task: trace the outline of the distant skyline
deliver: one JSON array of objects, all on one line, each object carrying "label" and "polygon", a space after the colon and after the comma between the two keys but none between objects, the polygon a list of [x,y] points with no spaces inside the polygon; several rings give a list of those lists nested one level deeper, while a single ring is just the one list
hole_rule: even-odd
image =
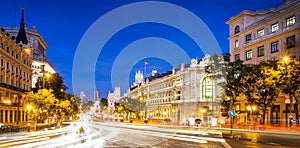
[{"label": "distant skyline", "polygon": [[[63,76],[65,83],[69,89],[67,91],[73,94],[72,79],[72,69],[73,59],[78,45],[83,35],[90,26],[99,18],[112,10],[130,3],[139,2],[144,1],[130,0],[89,0],[83,1],[75,0],[71,2],[54,0],[50,1],[28,0],[7,0],[1,2],[1,9],[0,26],[19,26],[21,14],[21,6],[25,5],[25,22],[29,28],[36,27],[48,45],[47,52],[47,57],[54,67],[57,72]],[[135,41],[147,37],[158,37],[167,39],[177,43],[191,58],[202,58],[203,54],[195,42],[190,38],[177,29],[166,25],[148,22],[150,23],[146,23],[136,24],[125,28],[113,36],[102,49],[97,61],[95,75],[96,85],[101,94],[101,98],[106,97],[108,91],[113,91],[114,86],[111,86],[111,72],[113,64],[117,56],[126,46]],[[214,35],[223,52],[229,52],[229,44],[227,39],[229,36],[229,26],[224,23],[231,17],[237,14],[243,10],[262,10],[275,7],[282,3],[282,0],[276,0],[272,1],[264,0],[217,0],[213,1],[191,0],[178,1],[172,0],[164,0],[161,2],[166,2],[177,5],[186,9],[199,17],[209,28]],[[131,69],[129,79],[131,84],[133,82],[135,71],[140,70],[144,71],[144,62],[148,60],[147,73],[148,75],[154,67],[161,73],[172,69],[171,64],[163,60],[156,57],[150,57],[136,62],[135,66]],[[93,93],[87,94],[92,101]],[[88,92],[94,92],[95,90],[82,90]],[[172,16],[178,19],[180,22],[180,16]],[[88,69],[88,66],[82,69]],[[89,89],[89,85],[85,87]],[[127,90],[120,90],[124,92]]]}]

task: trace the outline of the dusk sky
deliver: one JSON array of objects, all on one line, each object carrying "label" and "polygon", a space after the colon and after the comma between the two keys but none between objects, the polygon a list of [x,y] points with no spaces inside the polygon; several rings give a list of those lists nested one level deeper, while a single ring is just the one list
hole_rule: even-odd
[{"label": "dusk sky", "polygon": [[[35,25],[48,45],[47,53],[47,57],[54,66],[56,72],[62,75],[68,88],[68,92],[73,93],[72,80],[72,71],[73,59],[80,40],[89,27],[99,18],[112,10],[130,3],[139,2],[144,1],[130,0],[75,0],[71,1],[53,0],[48,1],[34,0],[1,0],[0,19],[0,26],[19,26],[21,14],[21,6],[25,5],[25,22],[30,28]],[[112,36],[102,49],[97,61],[95,75],[96,87],[101,93],[101,97],[106,97],[108,91],[113,91],[113,86],[111,86],[111,74],[113,63],[120,52],[128,45],[137,40],[148,37],[157,37],[169,40],[175,43],[183,49],[190,58],[203,58],[203,54],[195,42],[188,36],[178,29],[163,24],[147,22],[148,23],[140,23],[132,25],[123,29]],[[216,39],[222,51],[229,53],[229,43],[227,39],[229,36],[229,27],[224,23],[231,17],[237,14],[243,10],[262,10],[274,7],[282,3],[282,0],[194,0],[162,0],[162,2],[167,2],[184,8],[196,15],[206,24]],[[149,61],[147,68],[147,76],[154,67],[161,73],[172,69],[172,64],[162,59],[154,57],[150,57],[136,62],[130,72],[129,79],[131,84],[136,70],[144,70],[144,62]],[[93,92],[89,86],[85,86],[88,92]],[[169,16],[176,18],[180,21],[180,16]],[[88,64],[83,70],[89,69]],[[92,72],[95,67],[90,67]],[[137,8],[136,13],[140,12]],[[90,98],[93,95],[89,93]],[[101,32],[97,33],[101,36]],[[127,56],[129,60],[131,56]],[[89,50],[84,51],[89,53]]]}]

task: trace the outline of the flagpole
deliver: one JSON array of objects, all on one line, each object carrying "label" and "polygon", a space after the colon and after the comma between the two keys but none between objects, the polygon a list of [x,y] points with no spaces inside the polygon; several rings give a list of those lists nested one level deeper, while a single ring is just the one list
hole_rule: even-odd
[{"label": "flagpole", "polygon": [[146,68],[149,63],[147,62],[149,61],[145,61],[144,66],[144,77],[145,79],[147,75],[146,72]]}]

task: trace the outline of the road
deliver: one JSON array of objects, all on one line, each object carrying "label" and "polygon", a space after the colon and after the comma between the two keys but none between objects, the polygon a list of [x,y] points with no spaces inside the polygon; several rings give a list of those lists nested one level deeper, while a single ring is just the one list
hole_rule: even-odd
[{"label": "road", "polygon": [[[5,147],[24,148],[31,147],[38,148],[51,147],[56,148],[65,147],[102,147],[106,148],[113,147],[139,147],[148,148],[189,147],[218,147],[222,148],[224,147],[228,148],[230,147],[223,138],[213,138],[198,136],[178,134],[178,130],[167,129],[163,129],[157,128],[157,130],[153,131],[150,126],[145,126],[125,125],[118,123],[100,123],[94,122],[90,123],[82,122],[78,122],[73,124],[66,128],[44,131],[29,133],[20,133],[1,135],[0,142],[0,147]],[[109,125],[114,124],[114,126],[106,126]]]},{"label": "road", "polygon": [[[84,118],[84,121],[76,122],[65,128],[28,133],[2,134],[0,138],[0,147],[9,147],[24,148],[31,147],[38,148],[51,147],[55,148],[82,147],[101,147],[108,148],[112,147],[116,148],[131,147],[156,148],[206,147],[222,148],[239,147],[261,148],[268,147],[278,148],[293,147],[298,147],[300,144],[300,136],[262,133],[254,133],[235,131],[234,130],[235,138],[232,139],[228,138],[223,139],[218,133],[226,133],[230,131],[224,130],[207,129],[204,131],[203,129],[187,128],[178,128],[176,129],[165,126],[164,128],[147,125],[142,125],[128,124],[116,122],[93,122],[88,118]],[[253,141],[248,139],[257,139]]]}]

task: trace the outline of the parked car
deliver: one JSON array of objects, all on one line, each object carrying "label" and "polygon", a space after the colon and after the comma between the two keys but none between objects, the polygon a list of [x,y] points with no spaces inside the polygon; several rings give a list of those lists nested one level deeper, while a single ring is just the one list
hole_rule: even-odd
[{"label": "parked car", "polygon": [[7,125],[0,123],[0,133],[2,133],[11,132],[12,128],[10,125]]},{"label": "parked car", "polygon": [[202,119],[200,118],[195,118],[195,124],[196,126],[200,126],[202,122]]}]

